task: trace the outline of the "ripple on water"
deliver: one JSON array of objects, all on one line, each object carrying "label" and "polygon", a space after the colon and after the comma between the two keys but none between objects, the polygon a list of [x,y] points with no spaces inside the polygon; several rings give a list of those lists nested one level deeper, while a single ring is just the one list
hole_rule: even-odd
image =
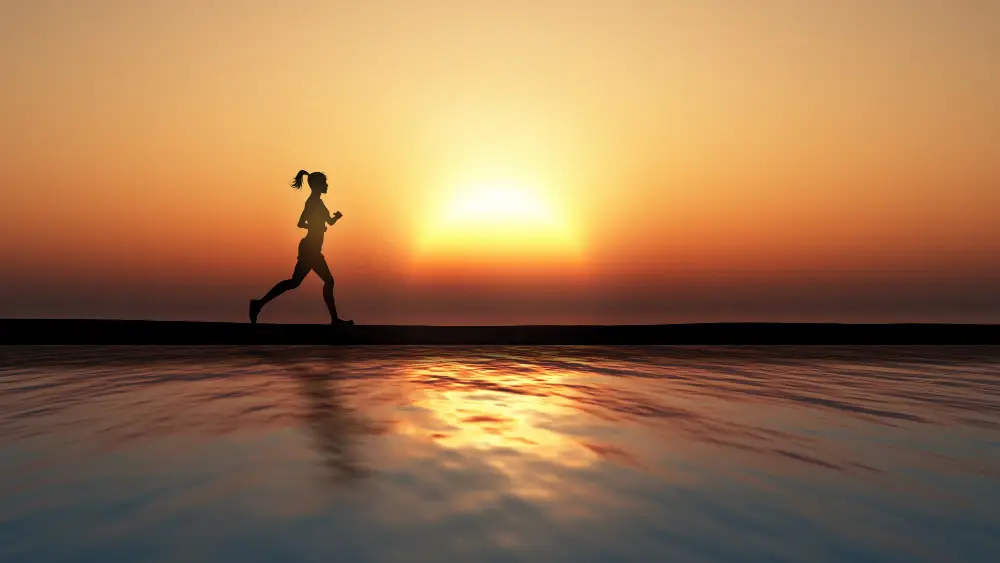
[{"label": "ripple on water", "polygon": [[106,557],[190,561],[201,559],[439,561],[452,556],[481,561],[807,560],[812,561],[991,561],[1000,545],[1000,379],[1000,349],[987,347],[416,347],[0,347],[0,560],[95,561]]}]

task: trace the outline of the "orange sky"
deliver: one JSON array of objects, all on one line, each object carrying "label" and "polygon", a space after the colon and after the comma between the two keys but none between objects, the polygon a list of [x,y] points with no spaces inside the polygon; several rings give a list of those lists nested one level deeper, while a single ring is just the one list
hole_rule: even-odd
[{"label": "orange sky", "polygon": [[[294,227],[306,194],[286,187],[298,169],[325,171],[331,182],[326,204],[345,218],[328,232],[325,252],[334,272],[341,315],[365,323],[657,322],[739,320],[1000,321],[1000,4],[988,0],[776,1],[406,1],[38,0],[2,3],[0,53],[5,79],[0,95],[0,261],[0,316],[243,319],[247,301],[291,273],[300,231]],[[267,322],[327,320],[316,278],[270,305],[261,318]]]}]

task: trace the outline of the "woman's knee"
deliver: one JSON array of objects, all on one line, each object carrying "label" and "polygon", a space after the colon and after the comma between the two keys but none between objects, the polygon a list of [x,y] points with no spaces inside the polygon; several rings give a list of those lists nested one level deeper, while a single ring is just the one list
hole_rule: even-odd
[{"label": "woman's knee", "polygon": [[331,277],[331,279],[325,280],[324,283],[324,289],[327,290],[332,290],[334,287],[334,281]]}]

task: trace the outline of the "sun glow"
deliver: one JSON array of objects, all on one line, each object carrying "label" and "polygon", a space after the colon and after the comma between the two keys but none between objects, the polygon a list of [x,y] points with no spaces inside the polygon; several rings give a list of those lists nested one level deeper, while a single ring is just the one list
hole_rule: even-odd
[{"label": "sun glow", "polygon": [[426,226],[418,248],[418,255],[425,258],[434,257],[449,259],[494,259],[507,257],[525,260],[534,258],[572,260],[579,258],[580,250],[579,241],[568,222],[535,190],[530,190],[510,182],[483,182],[455,192],[433,217],[432,222]]}]

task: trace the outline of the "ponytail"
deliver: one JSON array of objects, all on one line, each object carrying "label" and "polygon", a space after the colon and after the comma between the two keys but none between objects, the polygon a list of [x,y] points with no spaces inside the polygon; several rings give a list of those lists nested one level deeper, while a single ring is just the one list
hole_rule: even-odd
[{"label": "ponytail", "polygon": [[306,170],[300,170],[295,177],[293,183],[290,185],[295,189],[301,189],[302,185],[303,177],[310,175]]}]

